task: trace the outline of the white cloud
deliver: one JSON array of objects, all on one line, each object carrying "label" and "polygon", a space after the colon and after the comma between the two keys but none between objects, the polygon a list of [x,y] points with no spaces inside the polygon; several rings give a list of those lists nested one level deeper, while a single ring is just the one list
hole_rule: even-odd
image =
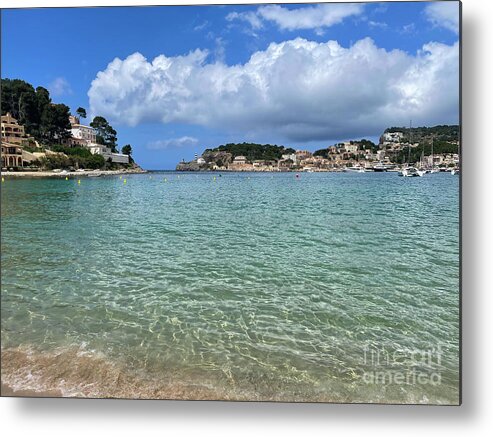
[{"label": "white cloud", "polygon": [[187,136],[183,136],[183,137],[164,140],[159,140],[151,142],[147,144],[147,148],[151,150],[161,150],[166,149],[172,147],[190,147],[194,146],[198,144],[198,140],[196,138]]},{"label": "white cloud", "polygon": [[48,89],[51,95],[57,97],[64,95],[69,95],[73,93],[73,92],[70,85],[66,79],[62,77],[57,77],[48,85]]},{"label": "white cloud", "polygon": [[319,33],[321,28],[332,26],[341,22],[346,18],[353,15],[358,15],[362,13],[364,8],[363,4],[337,4],[321,4],[313,6],[294,9],[290,9],[277,5],[270,5],[258,7],[257,11],[237,12],[232,12],[226,16],[226,20],[231,21],[236,20],[240,20],[248,22],[254,30],[262,28],[264,21],[270,21],[277,25],[282,30],[317,29]]},{"label": "white cloud", "polygon": [[199,31],[203,30],[211,24],[206,20],[207,21],[202,22],[201,24],[197,25],[192,29],[195,31]]},{"label": "white cloud", "polygon": [[257,13],[252,11],[246,12],[231,12],[226,16],[226,20],[229,21],[239,20],[244,21],[250,24],[253,29],[259,29],[263,27],[262,22]]},{"label": "white cloud", "polygon": [[428,20],[436,26],[445,28],[457,34],[459,33],[459,1],[442,1],[440,2],[435,2],[426,6],[425,10],[425,14]]},{"label": "white cloud", "polygon": [[368,23],[369,27],[374,28],[387,29],[388,27],[387,23],[383,22],[369,20]]},{"label": "white cloud", "polygon": [[458,43],[451,45],[428,43],[415,56],[399,50],[390,51],[377,47],[371,39],[365,38],[346,49],[334,41],[320,43],[298,38],[281,43],[272,43],[266,50],[254,53],[246,64],[230,66],[217,62],[207,62],[208,52],[196,50],[184,56],[168,57],[161,55],[150,62],[137,52],[124,60],[114,59],[93,81],[88,93],[92,113],[100,114],[115,122],[132,126],[148,122],[193,124],[227,131],[239,136],[252,133],[295,141],[307,141],[380,134],[383,128],[393,125],[407,125],[410,118],[416,124],[456,123],[458,118],[459,79]]},{"label": "white cloud", "polygon": [[265,20],[272,21],[282,30],[314,29],[332,26],[341,22],[347,17],[361,14],[364,9],[364,4],[348,3],[320,4],[314,6],[295,9],[289,9],[276,5],[271,5],[263,6],[258,9],[258,15]]}]

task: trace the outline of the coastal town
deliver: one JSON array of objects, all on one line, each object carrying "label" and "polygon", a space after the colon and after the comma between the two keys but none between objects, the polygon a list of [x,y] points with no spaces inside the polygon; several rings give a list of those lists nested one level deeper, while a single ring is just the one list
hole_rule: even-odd
[{"label": "coastal town", "polygon": [[[262,145],[245,143],[224,145],[214,149],[208,149],[200,156],[189,162],[181,161],[175,169],[183,171],[244,171],[277,172],[293,171],[298,172],[379,172],[394,171],[398,172],[411,167],[423,172],[448,171],[458,173],[460,160],[459,155],[460,144],[457,126],[438,126],[434,128],[418,128],[415,142],[412,138],[412,130],[407,128],[389,128],[380,136],[378,145],[366,139],[341,142],[313,152],[306,150],[297,150],[280,146]],[[270,155],[267,160],[263,155]]]}]

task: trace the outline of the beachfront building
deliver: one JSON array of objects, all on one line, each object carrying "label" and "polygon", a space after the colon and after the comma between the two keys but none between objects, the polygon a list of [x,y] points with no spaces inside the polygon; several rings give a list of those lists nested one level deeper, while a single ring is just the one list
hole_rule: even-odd
[{"label": "beachfront building", "polygon": [[74,116],[70,116],[69,118],[71,125],[71,137],[77,141],[78,139],[80,143],[90,144],[88,143],[96,143],[96,130],[92,127],[80,124],[79,118]]},{"label": "beachfront building", "polygon": [[25,130],[24,126],[18,124],[18,122],[9,112],[5,115],[1,116],[1,143],[7,143],[17,145],[28,145],[29,141],[29,137],[25,134]]},{"label": "beachfront building", "polygon": [[127,164],[129,163],[129,156],[124,154],[112,152],[111,148],[104,145],[94,143],[90,143],[85,146],[89,149],[92,154],[102,155],[106,161],[110,161],[114,163]]},{"label": "beachfront building", "polygon": [[18,144],[14,144],[8,143],[2,141],[1,148],[1,168],[23,168],[23,149]]},{"label": "beachfront building", "polygon": [[237,156],[236,156],[233,161],[234,164],[240,164],[238,165],[246,164],[247,162],[247,160],[245,156],[241,155]]},{"label": "beachfront building", "polygon": [[106,161],[110,161],[114,163],[129,164],[129,156],[119,153],[112,152],[111,148],[97,143],[96,136],[96,130],[92,127],[80,124],[79,118],[71,115],[69,118],[71,125],[71,137],[67,141],[67,145],[74,147],[85,147],[89,149],[92,154],[98,154],[103,156]]}]

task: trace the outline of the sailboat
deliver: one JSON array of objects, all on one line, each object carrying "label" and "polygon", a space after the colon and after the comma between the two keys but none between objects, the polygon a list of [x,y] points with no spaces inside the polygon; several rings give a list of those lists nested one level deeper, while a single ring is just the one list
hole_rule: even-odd
[{"label": "sailboat", "polygon": [[434,138],[432,135],[431,151],[432,169],[431,167],[430,173],[438,173],[439,171],[436,167],[435,169],[434,151]]},{"label": "sailboat", "polygon": [[410,158],[412,139],[412,121],[410,124],[410,134],[408,150],[408,159],[407,166],[400,171],[402,172],[399,172],[399,176],[408,177],[420,177],[424,176],[425,172],[424,170],[418,170],[417,168],[410,165]]}]

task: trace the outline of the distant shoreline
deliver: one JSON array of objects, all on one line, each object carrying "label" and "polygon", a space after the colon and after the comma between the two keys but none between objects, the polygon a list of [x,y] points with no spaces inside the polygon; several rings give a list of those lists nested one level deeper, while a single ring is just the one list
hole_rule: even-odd
[{"label": "distant shoreline", "polygon": [[1,173],[2,177],[11,178],[72,178],[87,177],[106,176],[130,174],[138,174],[147,173],[147,170],[139,169],[104,170],[90,170],[81,172],[77,171],[56,172],[54,171],[9,171]]}]

